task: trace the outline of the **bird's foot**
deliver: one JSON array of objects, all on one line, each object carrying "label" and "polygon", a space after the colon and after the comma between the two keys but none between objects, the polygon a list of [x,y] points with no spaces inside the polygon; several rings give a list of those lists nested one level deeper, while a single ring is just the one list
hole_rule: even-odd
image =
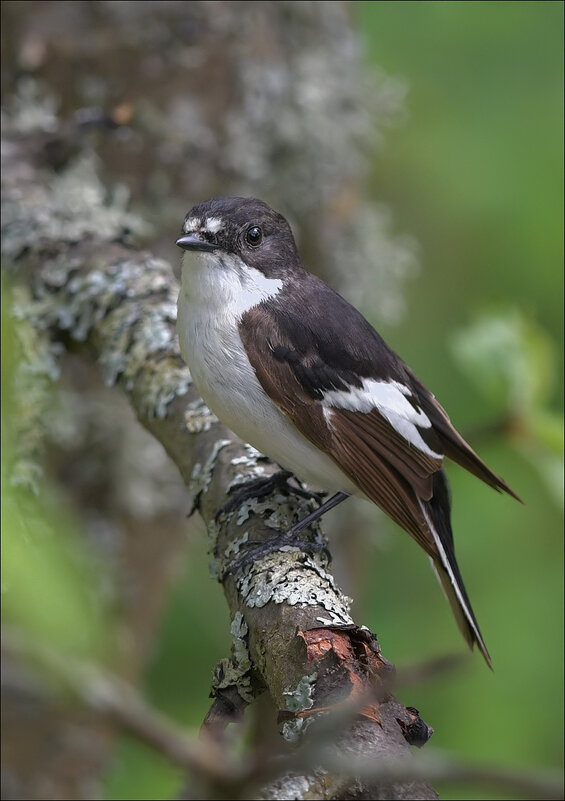
[{"label": "bird's foot", "polygon": [[236,573],[243,568],[258,561],[271,553],[279,552],[289,547],[303,552],[310,555],[314,555],[321,552],[325,554],[328,563],[331,562],[331,554],[325,542],[300,538],[300,533],[291,531],[279,531],[274,536],[264,540],[248,541],[243,545],[249,549],[246,554],[231,562],[223,571],[223,576]]},{"label": "bird's foot", "polygon": [[[276,490],[286,495],[293,493],[308,499],[316,499],[319,503],[325,494],[305,489],[289,471],[280,470],[268,477],[252,479],[242,484],[237,485],[230,489],[229,493],[231,497],[217,512],[215,518],[217,523],[225,515],[231,512],[250,499],[263,499]],[[288,482],[292,479],[292,484]]]}]

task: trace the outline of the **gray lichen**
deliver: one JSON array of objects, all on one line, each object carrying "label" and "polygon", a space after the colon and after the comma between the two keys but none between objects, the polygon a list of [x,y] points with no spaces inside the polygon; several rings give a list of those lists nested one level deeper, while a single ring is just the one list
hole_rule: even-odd
[{"label": "gray lichen", "polygon": [[[305,675],[301,678],[294,690],[284,691],[286,709],[293,712],[301,712],[312,708],[314,704],[313,692],[317,678],[317,673]],[[290,742],[296,742],[302,737],[310,719],[296,716],[290,720],[285,722],[282,728],[283,737]]]},{"label": "gray lichen", "polygon": [[[144,373],[141,413],[149,418],[163,419],[173,398],[185,395],[193,382],[188,369],[179,358],[173,363],[170,358],[178,351],[175,329],[176,305],[173,299],[156,304],[147,303],[147,298],[174,293],[168,264],[145,254],[140,255],[108,265],[104,269],[74,274],[73,259],[62,256],[47,264],[43,274],[43,284],[37,288],[37,301],[29,307],[29,316],[38,329],[54,327],[69,331],[75,340],[85,341],[96,325],[98,334],[106,343],[98,358],[105,382],[110,386],[122,378],[127,391],[131,391],[140,375]],[[52,294],[62,283],[65,302],[55,303]],[[150,362],[154,365],[152,375],[143,372]],[[160,361],[160,353],[168,358]]]},{"label": "gray lichen", "polygon": [[[176,336],[176,287],[169,264],[146,253],[132,253],[131,257],[119,257],[110,245],[126,234],[145,232],[147,227],[134,215],[127,212],[128,192],[118,186],[110,196],[97,175],[98,162],[90,152],[75,158],[64,170],[51,176],[48,184],[34,181],[31,165],[24,162],[23,172],[13,174],[25,187],[13,182],[12,172],[3,185],[2,247],[7,269],[24,251],[29,259],[36,249],[41,258],[42,270],[34,288],[36,302],[29,304],[28,317],[38,330],[58,329],[68,331],[75,341],[85,341],[94,330],[104,342],[99,359],[105,381],[110,385],[122,378],[127,391],[132,391],[139,376],[143,375],[142,417],[164,418],[171,400],[186,393],[191,383],[189,371],[181,362]],[[19,117],[17,113],[3,122],[8,131],[17,128]],[[40,130],[52,130],[48,113],[44,126],[38,123]],[[7,140],[5,159],[17,145]],[[153,364],[153,374],[144,368]]]},{"label": "gray lichen", "polygon": [[314,702],[312,694],[313,689],[318,674],[314,673],[306,676],[303,676],[297,685],[294,690],[289,690],[284,692],[286,709],[290,711],[301,711],[312,708]]},{"label": "gray lichen", "polygon": [[[147,231],[147,225],[136,216],[125,211],[128,199],[126,190],[118,189],[110,199],[97,173],[97,159],[91,154],[82,154],[61,174],[53,177],[50,183],[48,199],[44,189],[39,187],[34,191],[29,190],[20,199],[16,191],[7,193],[2,208],[3,254],[10,260],[30,246],[30,229],[34,232],[33,243],[38,249],[46,242],[79,242],[103,236],[109,240],[119,237],[126,230],[142,234]],[[66,264],[58,264],[60,286],[67,281],[69,265],[66,274],[62,277]]]},{"label": "gray lichen", "polygon": [[239,555],[240,550],[241,546],[245,545],[249,540],[249,533],[247,530],[243,535],[235,539],[231,539],[224,552],[224,561],[230,557]]},{"label": "gray lichen", "polygon": [[236,686],[239,694],[244,701],[250,703],[254,697],[251,681],[252,662],[250,656],[247,641],[249,630],[246,622],[241,612],[235,612],[230,629],[232,640],[232,655],[230,659],[221,659],[215,667],[212,688],[213,695],[218,690],[232,686]]},{"label": "gray lichen", "polygon": [[185,411],[185,420],[186,428],[189,433],[202,433],[210,430],[211,426],[219,422],[216,416],[208,407],[201,398],[197,399],[187,404]]},{"label": "gray lichen", "polygon": [[244,575],[238,578],[238,589],[242,598],[249,607],[262,607],[270,602],[305,607],[320,606],[328,611],[330,619],[334,625],[352,625],[353,621],[349,613],[350,600],[339,591],[331,574],[327,572],[318,560],[307,555],[292,546],[283,546],[280,550],[263,557],[246,570]]},{"label": "gray lichen", "polygon": [[231,481],[228,488],[229,492],[237,487],[250,481],[264,477],[267,471],[260,461],[267,461],[265,457],[251,445],[245,444],[244,448],[245,452],[243,455],[237,457],[232,460],[232,465],[239,467],[242,472],[238,472]]},{"label": "gray lichen", "polygon": [[306,798],[311,786],[315,784],[315,778],[310,775],[294,775],[287,773],[264,786],[261,793],[257,798],[272,801],[301,801]]},{"label": "gray lichen", "polygon": [[218,455],[222,449],[231,444],[231,440],[223,439],[216,441],[207,458],[204,464],[198,462],[194,464],[189,487],[189,495],[192,506],[196,503],[201,493],[206,491],[209,486],[212,479],[212,475]]},{"label": "gray lichen", "polygon": [[[404,83],[381,73],[370,74],[362,68],[362,50],[356,33],[346,24],[344,9],[340,3],[280,2],[262,7],[254,3],[243,3],[236,20],[239,35],[231,39],[236,52],[234,80],[241,86],[243,107],[230,108],[226,115],[226,160],[243,185],[262,185],[267,194],[275,194],[288,207],[300,215],[324,206],[348,181],[359,181],[367,167],[367,153],[372,152],[383,131],[399,114],[406,90]],[[273,40],[268,59],[260,48],[250,49],[247,42],[254,42],[261,27],[265,37]],[[332,43],[332,60],[328,61],[328,41]],[[312,38],[311,27],[316,26],[317,35]]]},{"label": "gray lichen", "polygon": [[192,384],[192,379],[188,370],[185,366],[177,364],[173,367],[169,362],[159,363],[150,380],[145,380],[142,396],[138,403],[140,413],[148,418],[165,419],[169,405],[176,397],[183,397],[189,390]]}]

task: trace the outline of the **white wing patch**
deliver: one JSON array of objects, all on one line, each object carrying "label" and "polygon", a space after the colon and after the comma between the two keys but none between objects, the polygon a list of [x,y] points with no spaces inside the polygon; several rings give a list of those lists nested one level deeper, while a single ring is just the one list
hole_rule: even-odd
[{"label": "white wing patch", "polygon": [[410,389],[397,381],[380,381],[364,378],[361,387],[351,387],[347,390],[330,390],[324,393],[322,404],[330,411],[332,407],[363,413],[368,413],[375,408],[401,436],[421,451],[434,458],[443,459],[442,455],[435,452],[425,443],[418,429],[426,429],[431,427],[431,422],[423,411],[414,407],[406,398],[412,396]]}]

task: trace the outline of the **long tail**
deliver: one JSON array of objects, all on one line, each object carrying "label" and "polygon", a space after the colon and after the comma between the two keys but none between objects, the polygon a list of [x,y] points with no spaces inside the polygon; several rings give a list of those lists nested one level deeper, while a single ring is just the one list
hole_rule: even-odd
[{"label": "long tail", "polygon": [[481,652],[488,666],[492,669],[492,662],[470,603],[455,556],[450,517],[450,498],[447,480],[443,471],[438,471],[434,476],[434,487],[433,496],[430,501],[419,501],[427,524],[433,536],[437,550],[437,556],[430,557],[433,567],[452,609],[459,627],[465,639],[471,648],[476,644]]}]

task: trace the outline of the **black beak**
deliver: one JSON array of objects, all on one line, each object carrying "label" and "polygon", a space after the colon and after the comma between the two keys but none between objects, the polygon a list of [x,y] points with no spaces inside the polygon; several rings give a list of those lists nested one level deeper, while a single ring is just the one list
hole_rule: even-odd
[{"label": "black beak", "polygon": [[201,238],[200,234],[191,233],[193,234],[185,234],[176,241],[176,245],[185,250],[211,251],[217,249],[217,245],[209,242]]}]

